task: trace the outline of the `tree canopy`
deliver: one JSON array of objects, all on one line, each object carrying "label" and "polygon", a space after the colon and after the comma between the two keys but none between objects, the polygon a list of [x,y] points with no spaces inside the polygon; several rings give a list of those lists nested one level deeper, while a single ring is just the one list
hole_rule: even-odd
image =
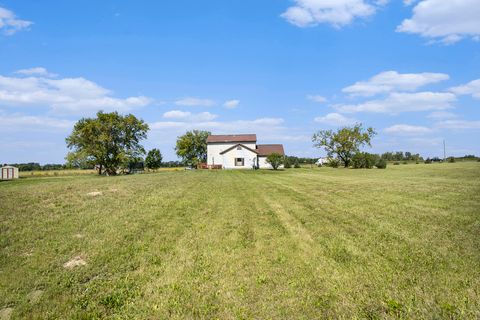
[{"label": "tree canopy", "polygon": [[67,160],[71,163],[97,165],[99,170],[100,175],[103,168],[108,175],[115,175],[119,167],[126,165],[133,159],[137,158],[146,153],[140,142],[145,139],[149,128],[147,124],[143,121],[130,114],[123,116],[117,112],[107,113],[99,111],[95,118],[82,118],[76,123],[70,136],[66,138],[67,147],[73,150],[67,156]]},{"label": "tree canopy", "polygon": [[266,162],[270,164],[274,170],[276,170],[283,164],[284,160],[284,156],[281,155],[277,153],[271,153],[271,154],[267,156]]},{"label": "tree canopy", "polygon": [[187,132],[183,135],[177,138],[176,147],[175,146],[176,154],[182,159],[183,163],[193,166],[198,164],[202,162],[206,162],[207,156],[207,138],[211,133],[207,131],[195,130]]},{"label": "tree canopy", "polygon": [[159,169],[162,164],[162,156],[160,151],[161,150],[153,148],[155,149],[150,150],[147,155],[145,161],[146,167],[149,169]]},{"label": "tree canopy", "polygon": [[312,138],[315,147],[324,148],[330,158],[331,157],[336,156],[343,162],[345,167],[349,167],[351,160],[355,153],[359,152],[361,147],[365,145],[371,146],[371,140],[376,134],[375,130],[370,127],[366,129],[363,128],[362,124],[357,124],[353,126],[341,128],[336,131],[330,130],[321,130],[314,134]]}]

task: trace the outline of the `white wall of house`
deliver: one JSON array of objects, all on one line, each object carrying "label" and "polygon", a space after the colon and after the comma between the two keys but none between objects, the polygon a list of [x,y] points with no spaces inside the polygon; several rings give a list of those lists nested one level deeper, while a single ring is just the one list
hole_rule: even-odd
[{"label": "white wall of house", "polygon": [[[242,147],[241,150],[237,150],[237,147],[224,154],[220,154],[229,148],[238,144],[238,142],[234,143],[209,143],[207,146],[207,165],[221,165],[227,169],[244,169],[246,168],[251,169],[256,161],[257,154],[246,149]],[[244,167],[235,166],[235,158],[244,158]],[[257,149],[255,143],[240,143],[253,150]]]},{"label": "white wall of house", "polygon": [[[266,162],[267,157],[265,156],[259,156],[258,158],[259,168],[262,169],[273,169],[271,165],[270,164]],[[284,165],[282,165],[278,168],[284,168]]]}]

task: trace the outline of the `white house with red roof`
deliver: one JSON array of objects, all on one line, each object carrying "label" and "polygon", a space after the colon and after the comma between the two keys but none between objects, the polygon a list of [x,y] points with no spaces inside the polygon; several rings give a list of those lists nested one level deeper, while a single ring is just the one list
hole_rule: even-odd
[{"label": "white house with red roof", "polygon": [[210,135],[207,139],[207,166],[220,166],[224,169],[252,169],[256,168],[265,169],[273,168],[266,162],[266,158],[273,153],[277,153],[281,155],[285,155],[283,145],[279,144],[269,144],[257,145],[257,139],[256,134],[240,134],[236,135]]}]

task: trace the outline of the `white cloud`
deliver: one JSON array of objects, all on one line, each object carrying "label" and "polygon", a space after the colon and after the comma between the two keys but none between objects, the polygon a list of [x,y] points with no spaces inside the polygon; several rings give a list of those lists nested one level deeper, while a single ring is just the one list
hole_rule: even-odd
[{"label": "white cloud", "polygon": [[199,118],[191,121],[162,121],[151,123],[150,126],[153,129],[158,129],[175,128],[181,130],[187,130],[196,129],[209,130],[217,132],[228,133],[251,132],[276,130],[283,124],[284,120],[280,118],[262,118],[251,120],[219,121],[211,121]]},{"label": "white cloud", "polygon": [[207,107],[214,106],[215,102],[213,100],[207,99],[203,99],[191,97],[186,97],[175,101],[175,104],[179,106],[202,106]]},{"label": "white cloud", "polygon": [[208,112],[204,112],[193,114],[195,113],[181,111],[177,110],[170,110],[172,111],[165,112],[163,115],[164,118],[169,119],[175,119],[185,121],[209,121],[213,120],[219,116],[216,115]]},{"label": "white cloud", "polygon": [[456,87],[450,88],[450,91],[458,95],[472,95],[475,99],[480,99],[480,79],[478,79],[468,83],[468,84]]},{"label": "white cloud", "polygon": [[404,124],[398,124],[387,128],[383,131],[390,134],[407,135],[419,135],[426,134],[431,132],[433,131],[429,128],[422,126],[416,126]]},{"label": "white cloud", "polygon": [[356,119],[346,117],[338,113],[330,113],[325,116],[321,117],[316,117],[314,120],[315,122],[332,126],[345,126],[352,125],[358,122]]},{"label": "white cloud", "polygon": [[240,104],[240,100],[229,100],[225,102],[224,105],[225,108],[232,109],[236,108]]},{"label": "white cloud", "polygon": [[476,38],[480,36],[480,8],[478,0],[452,0],[448,1],[444,0],[422,0],[413,8],[413,16],[409,19],[404,20],[397,28],[397,32],[402,32],[418,34],[424,37],[447,44],[452,44],[466,37]]},{"label": "white cloud", "polygon": [[437,128],[454,129],[480,129],[480,121],[459,120],[447,120],[436,123]]},{"label": "white cloud", "polygon": [[26,69],[22,69],[15,72],[17,74],[25,75],[29,76],[38,75],[36,76],[51,77],[57,77],[58,75],[53,73],[47,72],[49,71],[45,68],[41,67],[33,67],[35,68]]},{"label": "white cloud", "polygon": [[104,88],[93,82],[83,78],[74,78],[52,79],[38,76],[38,77],[33,76],[24,78],[0,76],[0,105],[7,106],[45,106],[50,107],[52,111],[59,113],[80,114],[87,115],[99,110],[110,111],[118,111],[123,112],[148,105],[153,100],[143,96],[129,97],[124,99],[112,97],[112,92]]},{"label": "white cloud", "polygon": [[456,114],[450,112],[444,111],[435,111],[437,112],[433,112],[428,115],[427,118],[432,119],[438,119],[436,120],[445,119],[450,119],[458,117]]},{"label": "white cloud", "polygon": [[31,131],[66,131],[72,128],[75,122],[68,120],[55,118],[42,116],[34,116],[18,114],[8,114],[0,111],[0,132],[7,132],[18,131],[22,132]]},{"label": "white cloud", "polygon": [[404,0],[404,2],[403,0],[404,4],[408,6],[413,4],[419,0]]},{"label": "white cloud", "polygon": [[371,96],[383,93],[388,93],[394,91],[414,91],[423,86],[443,81],[449,79],[449,75],[441,73],[408,73],[402,74],[395,71],[386,71],[378,74],[366,81],[360,81],[351,86],[344,88],[342,91],[353,96]]},{"label": "white cloud", "polygon": [[349,24],[358,18],[365,18],[374,14],[378,8],[378,5],[382,5],[389,1],[385,0],[379,0],[375,1],[369,0],[295,0],[295,5],[287,9],[281,16],[293,25],[300,27],[305,27],[314,26],[323,23],[329,24],[338,28]]},{"label": "white cloud", "polygon": [[383,113],[397,114],[403,112],[410,112],[436,110],[443,110],[452,108],[452,103],[456,101],[456,97],[453,93],[431,92],[419,92],[415,93],[392,93],[384,99],[374,100],[368,101],[363,103],[346,105],[334,105],[333,107],[341,112],[348,113],[362,112]]},{"label": "white cloud", "polygon": [[16,16],[13,12],[7,9],[0,7],[0,30],[6,35],[12,35],[19,31],[26,29],[33,24],[33,22],[19,19]]},{"label": "white cloud", "polygon": [[307,99],[314,102],[320,103],[324,103],[328,101],[326,98],[320,95],[307,95]]}]

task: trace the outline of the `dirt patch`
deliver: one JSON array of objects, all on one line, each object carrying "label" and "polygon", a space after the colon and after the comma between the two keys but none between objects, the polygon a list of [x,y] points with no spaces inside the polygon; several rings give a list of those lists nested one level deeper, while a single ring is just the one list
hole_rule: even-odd
[{"label": "dirt patch", "polygon": [[79,266],[84,266],[87,264],[85,260],[84,260],[79,256],[77,256],[72,259],[64,264],[63,267],[67,269],[72,269]]},{"label": "dirt patch", "polygon": [[5,308],[0,310],[0,320],[6,320],[10,319],[11,315],[13,311],[13,308]]},{"label": "dirt patch", "polygon": [[28,301],[33,304],[39,301],[42,294],[43,294],[43,290],[36,290],[31,292],[27,295],[27,297]]},{"label": "dirt patch", "polygon": [[99,191],[96,191],[88,193],[87,192],[87,196],[95,197],[103,195],[101,194],[103,193]]}]

